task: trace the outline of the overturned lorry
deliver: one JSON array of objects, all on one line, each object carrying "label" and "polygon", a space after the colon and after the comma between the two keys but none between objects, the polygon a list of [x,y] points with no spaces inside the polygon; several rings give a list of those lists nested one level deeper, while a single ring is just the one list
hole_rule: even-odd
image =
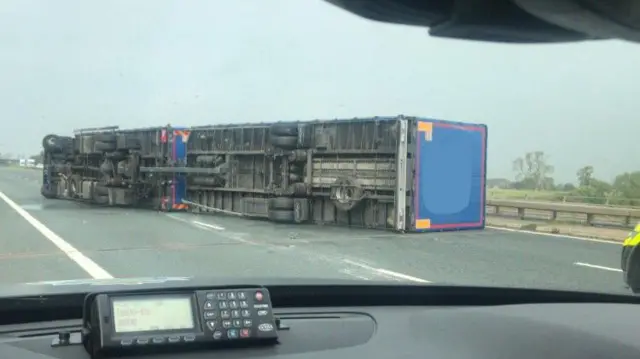
[{"label": "overturned lorry", "polygon": [[214,125],[185,128],[168,126],[126,130],[115,127],[76,130],[73,136],[48,135],[43,140],[44,158],[42,194],[45,198],[78,200],[101,205],[148,208],[165,211],[186,211],[202,213],[217,213],[270,220],[275,222],[331,224],[410,232],[474,229],[484,228],[487,130],[485,125],[461,123],[403,116],[336,120],[321,120],[304,122]]}]

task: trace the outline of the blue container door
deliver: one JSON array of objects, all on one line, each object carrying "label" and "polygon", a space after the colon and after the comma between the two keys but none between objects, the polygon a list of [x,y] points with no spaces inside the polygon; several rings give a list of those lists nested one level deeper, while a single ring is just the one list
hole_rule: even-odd
[{"label": "blue container door", "polygon": [[440,231],[484,228],[485,206],[486,148],[487,128],[483,125],[458,123],[432,120],[418,120],[417,125],[417,136],[415,156],[414,211],[415,231]]}]

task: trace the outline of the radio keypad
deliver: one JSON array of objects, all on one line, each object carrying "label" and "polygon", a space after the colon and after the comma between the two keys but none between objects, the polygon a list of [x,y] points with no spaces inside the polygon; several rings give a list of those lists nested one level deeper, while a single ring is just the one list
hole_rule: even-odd
[{"label": "radio keypad", "polygon": [[261,323],[266,319],[265,316],[270,313],[271,308],[269,301],[265,297],[266,294],[260,289],[248,289],[246,290],[229,290],[207,291],[202,298],[203,302],[201,309],[205,314],[205,332],[216,340],[229,339],[250,338],[252,335],[252,328],[256,320],[258,321],[257,325]]}]

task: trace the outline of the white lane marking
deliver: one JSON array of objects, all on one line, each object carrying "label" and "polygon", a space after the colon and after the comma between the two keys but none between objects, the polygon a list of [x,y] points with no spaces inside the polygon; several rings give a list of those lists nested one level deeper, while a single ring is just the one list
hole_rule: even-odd
[{"label": "white lane marking", "polygon": [[431,283],[430,281],[420,278],[401,273],[384,269],[382,268],[378,268],[367,265],[363,263],[356,262],[348,259],[343,259],[343,262],[355,266],[368,270],[375,273],[380,274],[399,279],[421,283]]},{"label": "white lane marking", "polygon": [[223,237],[240,243],[252,245],[260,245],[258,243],[238,237],[238,235],[232,232],[227,231],[223,232],[219,232],[224,230],[226,228],[215,225],[197,221],[193,220],[188,220],[171,215],[167,214],[166,216],[177,221],[185,223],[195,227],[199,229],[217,233]]},{"label": "white lane marking", "polygon": [[355,273],[349,269],[341,269],[340,272],[347,275],[354,277],[358,279],[369,281],[371,278]]},{"label": "white lane marking", "polygon": [[210,229],[221,230],[225,230],[225,228],[217,225],[207,223],[194,220],[189,220],[178,217],[170,214],[166,214],[166,216],[172,219],[182,222],[198,226],[205,227]]},{"label": "white lane marking", "polygon": [[217,230],[225,230],[225,228],[220,226],[215,225],[202,222],[193,220],[191,222],[197,225],[203,226],[209,228]]},{"label": "white lane marking", "polygon": [[615,268],[597,265],[587,263],[579,262],[575,262],[574,265],[598,269],[609,271],[618,272],[622,272],[622,270],[618,268]]},{"label": "white lane marking", "polygon": [[115,278],[96,263],[82,253],[55,233],[18,205],[11,199],[2,192],[0,192],[0,198],[6,203],[30,224],[59,249],[86,272],[95,279],[111,279]]},{"label": "white lane marking", "polygon": [[[373,274],[379,276],[389,277],[396,280],[400,280],[411,281],[421,283],[431,283],[431,282],[421,278],[415,277],[401,273],[388,270],[381,268],[377,268],[364,263],[342,258],[341,262],[364,269]],[[193,220],[188,220],[167,214],[168,217],[175,220],[192,225],[203,230],[216,231],[224,230],[224,228],[219,226]],[[273,247],[267,243],[259,243],[239,238],[223,235],[228,238],[243,243],[258,246]],[[341,269],[340,272],[364,280],[371,280],[371,278],[363,276],[347,269]],[[333,259],[314,253],[314,257],[323,259],[329,262],[337,262]]]},{"label": "white lane marking", "polygon": [[523,230],[507,228],[491,226],[486,226],[486,228],[504,231],[513,232],[524,233],[552,237],[568,239],[579,240],[599,243],[621,245],[621,242],[613,240],[596,239],[592,238],[575,236],[559,234],[547,233],[535,231]]}]

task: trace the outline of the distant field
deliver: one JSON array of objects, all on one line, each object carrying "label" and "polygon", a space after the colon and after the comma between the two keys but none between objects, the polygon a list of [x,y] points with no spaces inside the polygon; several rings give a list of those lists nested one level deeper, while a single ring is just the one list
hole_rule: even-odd
[{"label": "distant field", "polygon": [[524,190],[502,189],[487,189],[487,194],[488,198],[499,199],[522,199],[546,201],[564,201],[562,200],[571,195],[569,192],[553,191],[544,191]]},{"label": "distant field", "polygon": [[624,206],[622,207],[640,207],[640,199],[618,198],[591,197],[577,196],[571,192],[557,191],[544,191],[524,190],[502,189],[491,189],[487,188],[487,195],[488,199],[524,200],[575,203],[583,203],[593,205]]}]

